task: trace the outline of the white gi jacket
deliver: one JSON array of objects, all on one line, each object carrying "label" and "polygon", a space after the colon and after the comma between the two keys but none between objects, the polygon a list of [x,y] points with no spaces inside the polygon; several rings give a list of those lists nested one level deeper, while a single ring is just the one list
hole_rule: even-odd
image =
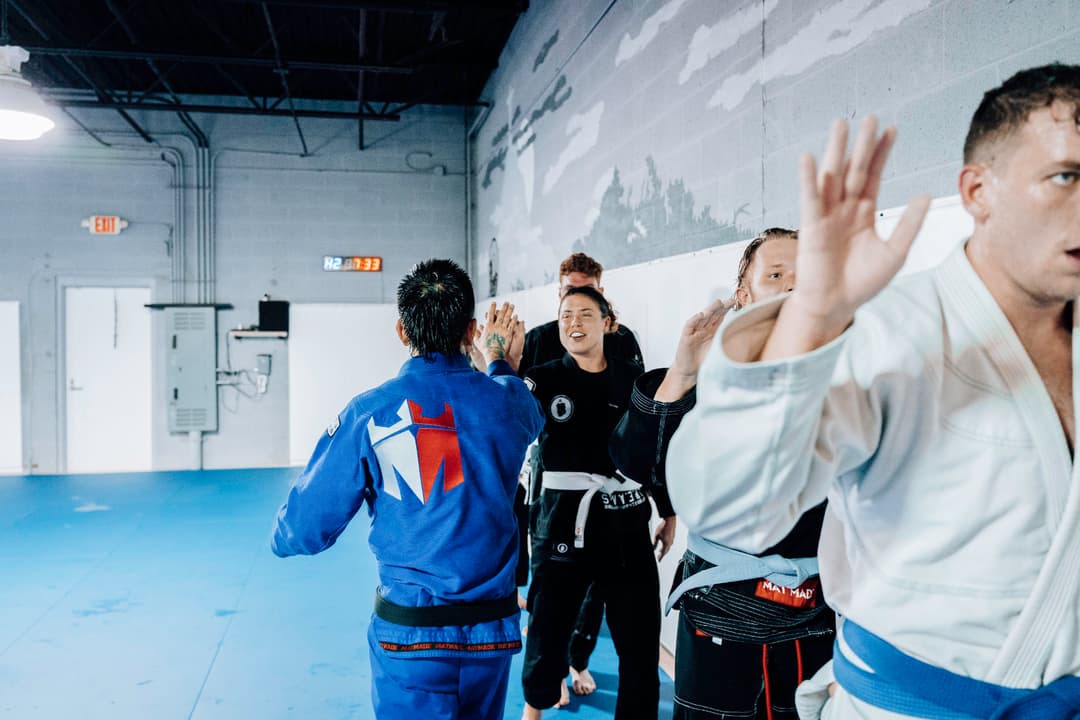
[{"label": "white gi jacket", "polygon": [[[939,268],[898,280],[858,312],[853,326],[831,344],[799,357],[760,363],[738,362],[759,352],[781,307],[782,299],[739,312],[723,327],[699,375],[696,406],[673,437],[667,462],[668,489],[676,512],[690,530],[716,542],[749,552],[760,552],[786,535],[803,512],[829,498],[819,555],[824,595],[833,608],[907,653],[954,672],[1010,687],[1036,687],[1068,674],[1080,674],[1080,488],[1057,412],[1036,370],[1007,319],[970,264],[961,245]],[[824,713],[827,718],[898,718],[863,704],[840,691]],[[1073,331],[1074,389],[1080,378],[1080,331]]]}]

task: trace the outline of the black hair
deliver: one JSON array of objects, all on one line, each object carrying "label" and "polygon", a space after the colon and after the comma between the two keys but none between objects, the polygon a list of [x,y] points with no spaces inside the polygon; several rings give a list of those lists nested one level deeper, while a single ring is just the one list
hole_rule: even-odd
[{"label": "black hair", "polygon": [[964,145],[964,163],[974,162],[983,159],[980,152],[1016,131],[1025,124],[1033,111],[1049,106],[1059,100],[1071,105],[1075,122],[1080,126],[1080,66],[1055,63],[1024,70],[1013,75],[1000,86],[985,93],[972,118]]},{"label": "black hair", "polygon": [[397,308],[402,325],[411,347],[419,355],[431,360],[435,353],[451,356],[461,353],[463,340],[469,324],[474,316],[475,304],[473,287],[467,273],[453,261],[444,259],[432,259],[419,263],[400,282],[397,292]]},{"label": "black hair", "polygon": [[613,314],[610,305],[603,295],[596,289],[590,286],[569,287],[560,301],[560,309],[563,301],[574,295],[583,295],[595,301],[599,306],[602,318],[613,317]]}]

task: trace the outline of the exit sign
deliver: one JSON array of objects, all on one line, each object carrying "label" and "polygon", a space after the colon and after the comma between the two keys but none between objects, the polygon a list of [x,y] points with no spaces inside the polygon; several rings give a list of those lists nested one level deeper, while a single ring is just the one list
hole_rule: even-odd
[{"label": "exit sign", "polygon": [[81,226],[89,229],[91,235],[117,235],[128,226],[128,222],[118,216],[108,215],[94,215],[82,221]]}]

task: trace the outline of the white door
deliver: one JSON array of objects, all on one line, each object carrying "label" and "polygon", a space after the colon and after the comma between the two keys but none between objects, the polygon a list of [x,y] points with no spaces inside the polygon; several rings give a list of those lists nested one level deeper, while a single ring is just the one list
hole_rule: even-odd
[{"label": "white door", "polygon": [[0,474],[20,474],[24,471],[22,449],[22,403],[21,380],[19,302],[0,302]]},{"label": "white door", "polygon": [[144,306],[151,300],[150,289],[141,287],[70,287],[65,290],[66,377],[66,471],[70,473],[146,471],[152,470],[151,311]]}]

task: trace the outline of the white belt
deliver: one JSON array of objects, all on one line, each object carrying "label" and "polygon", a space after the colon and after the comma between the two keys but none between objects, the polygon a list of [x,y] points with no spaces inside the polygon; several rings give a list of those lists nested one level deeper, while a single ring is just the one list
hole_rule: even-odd
[{"label": "white belt", "polygon": [[579,504],[575,521],[574,538],[574,547],[579,549],[584,547],[585,527],[591,502],[596,492],[611,494],[617,492],[639,490],[642,486],[638,483],[622,475],[622,480],[604,475],[581,472],[542,471],[542,489],[553,490],[586,491]]}]

